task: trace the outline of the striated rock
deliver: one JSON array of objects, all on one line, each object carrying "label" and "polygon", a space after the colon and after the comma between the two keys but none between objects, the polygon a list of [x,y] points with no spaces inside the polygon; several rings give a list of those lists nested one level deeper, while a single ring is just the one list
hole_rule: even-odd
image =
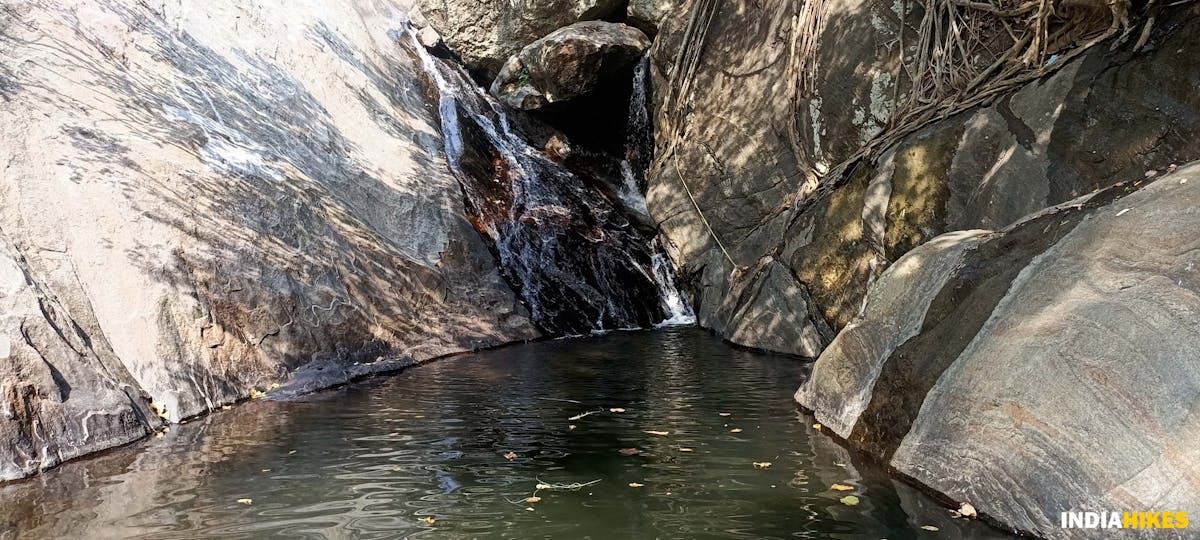
[{"label": "striated rock", "polygon": [[593,21],[578,23],[561,29],[527,46],[508,60],[491,86],[491,93],[510,106],[521,110],[538,110],[585,96],[595,91],[605,82],[614,80],[628,87],[632,69],[650,46],[650,41],[640,30],[623,24]]},{"label": "striated rock", "polygon": [[619,16],[625,2],[618,0],[524,0],[517,2],[506,0],[415,0],[431,27],[438,31],[445,42],[481,80],[493,80],[507,59],[527,45],[565,26],[581,21],[608,19]]},{"label": "striated rock", "polygon": [[[1022,531],[1049,538],[1085,538],[1088,530],[1059,528],[1059,512],[1103,509],[1114,511],[1200,511],[1200,458],[1194,442],[1200,434],[1200,366],[1194,360],[1200,340],[1200,259],[1195,233],[1200,221],[1200,164],[1188,166],[1120,199],[1136,185],[1121,185],[1030,216],[996,235],[951,233],[911,251],[888,270],[871,289],[863,316],[851,324],[818,359],[812,376],[795,397],[838,435],[905,475],[957,501],[968,501],[984,516]],[[1152,537],[1149,530],[1130,537]]]},{"label": "striated rock", "polygon": [[0,11],[0,147],[1,290],[0,480],[18,477],[74,456],[131,441],[158,425],[147,411],[151,401],[173,422],[290,382],[308,390],[446,354],[539,336],[526,310],[502,278],[493,255],[467,220],[460,187],[446,165],[437,120],[410,49],[397,41],[405,13],[399,3],[343,1],[327,9],[300,9],[283,1],[132,4],[116,0],[38,1],[9,2]]},{"label": "striated rock", "polygon": [[137,383],[113,352],[94,320],[72,318],[72,308],[62,304],[33,279],[28,266],[4,236],[0,233],[0,481],[22,477],[78,456],[142,438],[161,423],[138,388]]},{"label": "striated rock", "polygon": [[[805,355],[810,344],[728,331],[745,325],[738,305],[752,298],[740,293],[764,278],[768,257],[789,270],[819,316],[805,321],[781,312],[778,319],[805,326],[816,336],[822,323],[837,332],[860,314],[867,288],[888,265],[929,240],[949,231],[1004,228],[1026,215],[1124,180],[1142,178],[1145,172],[1200,158],[1200,96],[1190,89],[1200,77],[1200,56],[1185,53],[1200,49],[1200,19],[1194,6],[1180,11],[1155,28],[1144,51],[1133,54],[1128,43],[1114,51],[1105,44],[1062,66],[1052,75],[974,109],[930,123],[867,160],[851,160],[887,128],[895,98],[908,90],[896,84],[901,4],[873,4],[849,0],[824,3],[816,24],[800,3],[767,0],[745,10],[733,3],[694,0],[665,19],[652,49],[657,159],[648,174],[648,207],[692,291],[700,323],[743,345]],[[791,40],[809,30],[815,38],[812,58],[801,57]],[[816,179],[824,175],[823,184],[836,187],[826,194],[816,191]],[[835,165],[851,159],[849,168],[833,172]],[[914,25],[920,18],[910,12],[902,14]],[[912,34],[903,42],[912,52]]]}]

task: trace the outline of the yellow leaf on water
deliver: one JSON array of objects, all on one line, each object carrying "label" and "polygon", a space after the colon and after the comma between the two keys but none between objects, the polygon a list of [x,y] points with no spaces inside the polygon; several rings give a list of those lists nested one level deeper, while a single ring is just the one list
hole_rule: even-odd
[{"label": "yellow leaf on water", "polygon": [[730,433],[741,433],[743,430],[740,428],[735,428],[730,430]]},{"label": "yellow leaf on water", "polygon": [[853,491],[855,488],[849,485],[836,483],[831,486],[831,489],[837,491]]},{"label": "yellow leaf on water", "polygon": [[236,500],[238,503],[249,506],[253,503],[252,499],[248,498],[244,498]]},{"label": "yellow leaf on water", "polygon": [[422,517],[418,520],[428,525],[433,525],[436,521],[436,519],[432,517]]},{"label": "yellow leaf on water", "polygon": [[614,413],[622,413],[626,412],[626,409],[622,408],[611,408],[610,407],[609,412]]},{"label": "yellow leaf on water", "polygon": [[529,511],[534,511],[534,508],[532,507],[527,507],[526,510]]},{"label": "yellow leaf on water", "polygon": [[552,486],[547,484],[542,483],[538,483],[535,487],[536,490],[551,489],[552,489]]},{"label": "yellow leaf on water", "polygon": [[503,453],[503,457],[508,460],[512,460],[518,457],[519,456],[515,453],[510,451],[504,454]]},{"label": "yellow leaf on water", "polygon": [[252,389],[250,393],[250,399],[256,400],[265,397],[266,393],[260,390],[256,389]]},{"label": "yellow leaf on water", "polygon": [[694,449],[685,447],[682,447],[678,449],[680,452],[694,452]]},{"label": "yellow leaf on water", "polygon": [[731,416],[731,413],[725,412],[721,412],[720,411],[719,416],[723,417],[727,417]]},{"label": "yellow leaf on water", "polygon": [[822,425],[818,423],[814,423],[812,426],[814,430],[820,431],[822,429]]},{"label": "yellow leaf on water", "polygon": [[293,455],[297,453],[297,450],[290,450],[288,453],[288,455]]},{"label": "yellow leaf on water", "polygon": [[525,499],[525,502],[530,503],[536,503],[541,501],[541,498],[536,496],[532,496]]},{"label": "yellow leaf on water", "polygon": [[921,527],[921,528],[928,531],[933,531],[935,532],[940,530],[939,528],[931,525],[925,525]]},{"label": "yellow leaf on water", "polygon": [[627,485],[632,488],[639,488],[644,486],[645,485],[640,483],[634,482],[632,482]]},{"label": "yellow leaf on water", "polygon": [[853,506],[859,504],[860,501],[858,497],[852,495],[848,495],[840,499],[841,503],[848,506]]},{"label": "yellow leaf on water", "polygon": [[773,463],[769,462],[753,462],[753,466],[757,469],[766,469],[771,467]]},{"label": "yellow leaf on water", "polygon": [[573,424],[569,425],[568,424],[568,429],[571,430],[572,430],[576,429],[577,426]]},{"label": "yellow leaf on water", "polygon": [[268,473],[272,471],[273,470],[269,468],[265,468],[261,470],[261,472],[266,473]]},{"label": "yellow leaf on water", "polygon": [[657,436],[669,436],[670,432],[666,431],[644,430],[645,433]]}]

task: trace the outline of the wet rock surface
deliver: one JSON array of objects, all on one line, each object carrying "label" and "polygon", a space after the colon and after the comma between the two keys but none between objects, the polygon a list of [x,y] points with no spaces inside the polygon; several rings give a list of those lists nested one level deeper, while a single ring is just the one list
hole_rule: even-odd
[{"label": "wet rock surface", "polygon": [[[661,288],[668,286],[656,279],[650,242],[653,234],[625,215],[610,178],[620,178],[620,171],[600,157],[575,149],[564,135],[543,128],[538,139],[546,142],[540,147],[531,145],[517,125],[530,123],[516,111],[510,111],[477,88],[462,71],[426,54],[423,63],[439,97],[448,158],[462,185],[474,226],[492,242],[505,276],[529,306],[533,321],[549,335],[580,335],[599,330],[649,327],[669,317]],[[631,195],[640,200],[639,191]]]}]

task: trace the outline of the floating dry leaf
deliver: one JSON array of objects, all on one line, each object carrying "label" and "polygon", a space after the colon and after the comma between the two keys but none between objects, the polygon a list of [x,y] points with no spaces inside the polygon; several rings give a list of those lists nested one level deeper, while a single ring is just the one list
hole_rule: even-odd
[{"label": "floating dry leaf", "polygon": [[740,433],[744,430],[740,428],[735,428],[730,430],[730,433]]},{"label": "floating dry leaf", "polygon": [[836,483],[831,486],[831,490],[840,491],[853,491],[855,488],[849,485]]},{"label": "floating dry leaf", "polygon": [[822,429],[822,425],[818,423],[814,423],[812,426],[814,430],[820,431]]},{"label": "floating dry leaf", "polygon": [[848,506],[853,506],[859,504],[860,501],[859,498],[853,495],[849,495],[841,498],[840,501],[841,503]]},{"label": "floating dry leaf", "polygon": [[525,502],[530,503],[536,503],[541,501],[541,498],[537,496],[532,496],[525,499]]},{"label": "floating dry leaf", "polygon": [[678,449],[680,452],[694,452],[694,449],[685,447],[682,447]]},{"label": "floating dry leaf", "polygon": [[773,463],[769,462],[753,462],[753,464],[754,468],[759,469],[766,469],[771,467]]},{"label": "floating dry leaf", "polygon": [[436,521],[436,519],[432,517],[422,517],[418,520],[428,525],[433,525]]},{"label": "floating dry leaf", "polygon": [[933,531],[935,532],[940,530],[939,528],[931,525],[925,525],[921,527],[921,528],[928,531]]},{"label": "floating dry leaf", "polygon": [[269,468],[265,468],[260,471],[263,473],[268,473],[272,471],[273,470]]},{"label": "floating dry leaf", "polygon": [[231,405],[225,405],[221,407],[221,410],[226,411],[233,409]]},{"label": "floating dry leaf", "polygon": [[645,430],[644,432],[651,435],[660,436],[669,436],[671,432],[665,431]]},{"label": "floating dry leaf", "polygon": [[250,395],[250,399],[260,399],[266,396],[266,393],[257,389],[252,389]]},{"label": "floating dry leaf", "polygon": [[642,451],[636,448],[626,448],[618,450],[620,453],[627,456],[640,454]]},{"label": "floating dry leaf", "polygon": [[632,482],[627,485],[632,488],[639,488],[644,486],[645,485],[640,483],[634,482]]},{"label": "floating dry leaf", "polygon": [[576,428],[577,426],[573,424],[569,424],[571,425],[568,425],[568,429],[571,430],[577,429]]},{"label": "floating dry leaf", "polygon": [[626,412],[626,409],[622,408],[611,408],[610,407],[609,412],[614,413],[622,413]]},{"label": "floating dry leaf", "polygon": [[720,411],[719,416],[723,417],[727,417],[731,416],[731,413],[727,412],[721,412]]},{"label": "floating dry leaf", "polygon": [[288,453],[288,455],[293,455],[297,453],[299,451],[295,450],[290,450]]},{"label": "floating dry leaf", "polygon": [[504,454],[503,453],[503,457],[508,460],[512,460],[518,457],[519,456],[515,453],[510,451]]},{"label": "floating dry leaf", "polygon": [[962,517],[974,518],[977,517],[977,512],[975,508],[969,503],[962,503],[958,512]]},{"label": "floating dry leaf", "polygon": [[534,508],[532,507],[528,507],[527,506],[526,511],[534,511]]},{"label": "floating dry leaf", "polygon": [[248,498],[244,498],[236,500],[238,503],[249,506],[253,503],[252,499]]}]

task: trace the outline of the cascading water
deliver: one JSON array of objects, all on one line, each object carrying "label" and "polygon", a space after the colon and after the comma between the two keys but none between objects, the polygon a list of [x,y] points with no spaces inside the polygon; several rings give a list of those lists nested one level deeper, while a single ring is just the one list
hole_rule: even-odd
[{"label": "cascading water", "polygon": [[[530,309],[533,320],[550,335],[580,335],[602,330],[651,327],[665,321],[683,322],[676,310],[682,299],[674,287],[670,263],[657,252],[609,198],[598,189],[516,133],[505,108],[476,86],[464,71],[430,55],[409,28],[402,40],[413,50],[438,93],[439,110],[447,161],[462,186],[473,226],[493,241],[503,272]],[[636,183],[628,195],[644,209],[645,204]]]},{"label": "cascading water", "polygon": [[[644,172],[648,169],[653,156],[653,127],[651,123],[649,99],[650,58],[648,54],[639,62],[634,75],[626,135],[626,157],[621,163],[623,181],[620,195],[633,210],[650,216],[644,194],[645,190]],[[657,237],[651,242],[652,257],[652,272],[668,317],[659,323],[659,327],[695,324],[696,319],[691,307],[678,289],[674,265],[661,246]]]}]

